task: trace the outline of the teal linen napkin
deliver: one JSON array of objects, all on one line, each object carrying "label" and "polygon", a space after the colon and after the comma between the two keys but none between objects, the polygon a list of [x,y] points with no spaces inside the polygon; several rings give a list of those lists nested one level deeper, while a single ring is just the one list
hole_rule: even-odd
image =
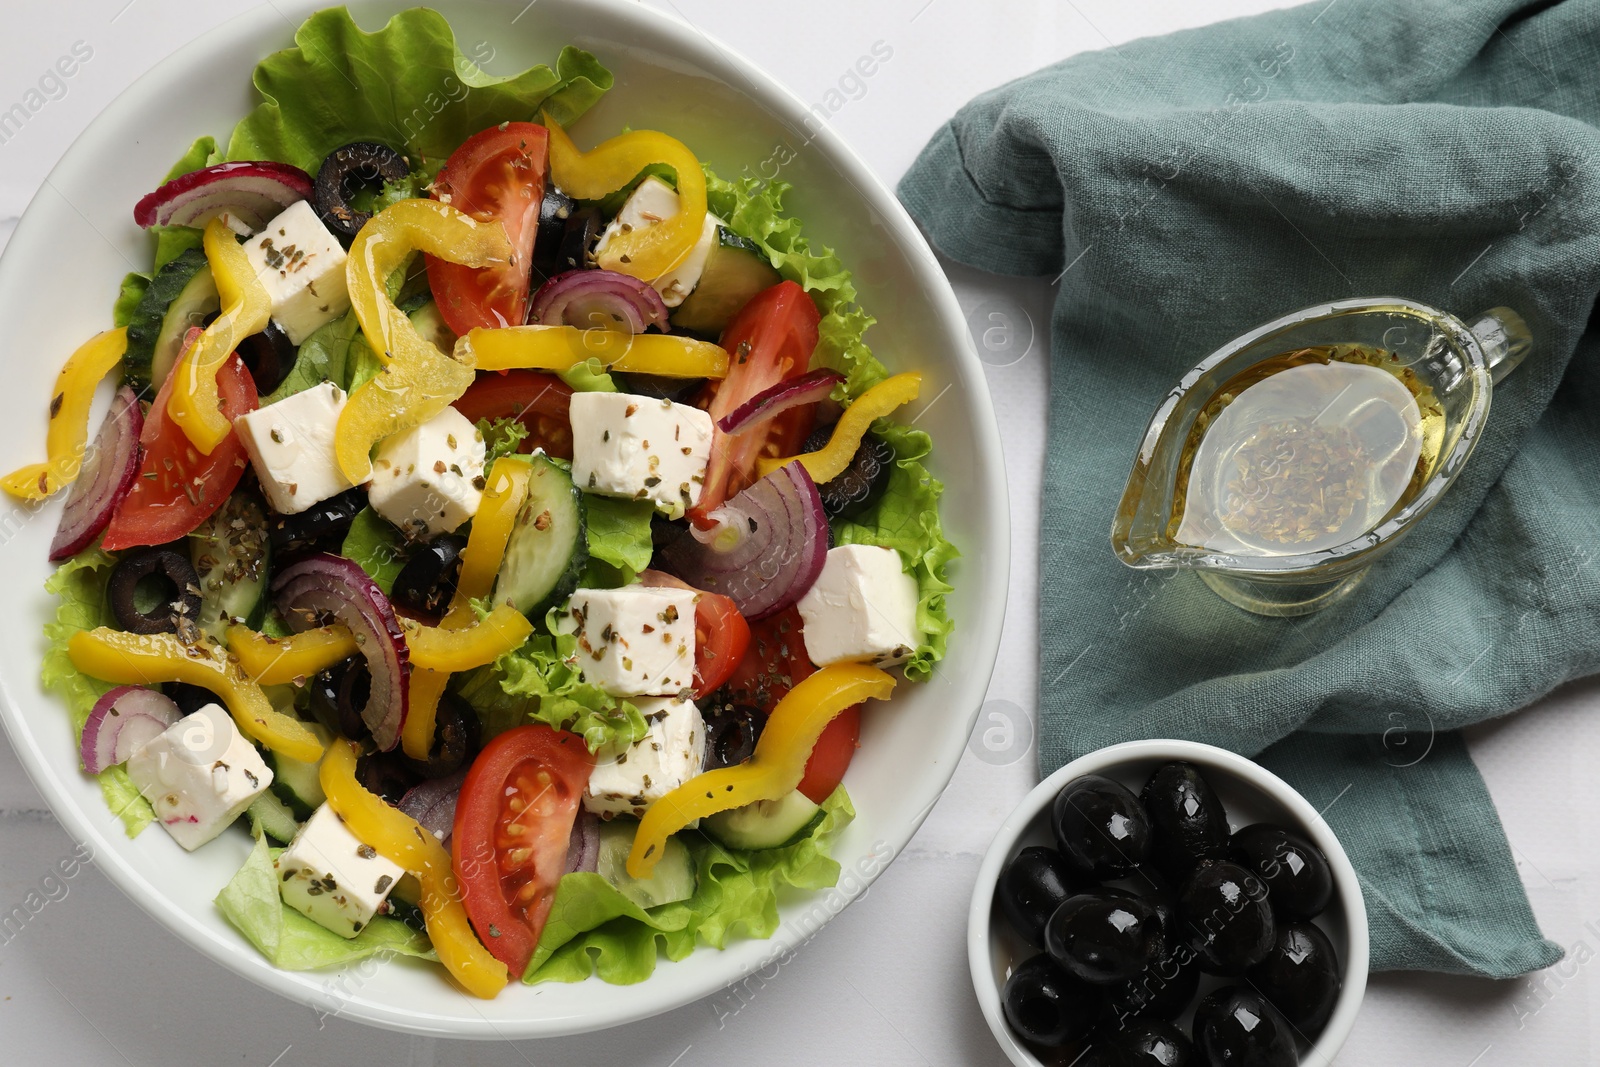
[{"label": "teal linen napkin", "polygon": [[[1043,494],[1040,698],[1042,771],[1109,742],[1164,736],[1204,740],[1261,758],[1325,812],[1360,873],[1370,917],[1373,966],[1510,977],[1557,961],[1561,949],[1539,935],[1492,803],[1457,731],[1532,702],[1566,680],[1600,670],[1600,343],[1585,331],[1600,282],[1600,23],[1592,3],[1502,0],[1321,0],[1309,5],[1074,57],[975,99],[935,136],[901,184],[900,196],[942,252],[988,271],[1061,278],[1052,320],[1051,406]],[[1488,430],[1464,474],[1435,511],[1338,607],[1295,621],[1253,617],[1215,598],[1192,573],[1134,572],[1115,561],[1107,540],[1111,521],[1141,431],[1169,385],[1219,344],[1277,315],[1331,298],[1403,295],[1467,316],[1501,303],[1522,311],[1537,338],[1534,354],[1495,392]]]}]

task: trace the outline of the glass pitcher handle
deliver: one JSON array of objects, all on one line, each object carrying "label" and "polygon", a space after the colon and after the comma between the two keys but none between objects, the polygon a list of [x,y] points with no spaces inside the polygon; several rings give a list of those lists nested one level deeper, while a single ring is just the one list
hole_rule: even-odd
[{"label": "glass pitcher handle", "polygon": [[1482,348],[1493,383],[1498,384],[1525,359],[1532,347],[1532,336],[1522,315],[1507,307],[1496,307],[1482,313],[1469,327]]}]

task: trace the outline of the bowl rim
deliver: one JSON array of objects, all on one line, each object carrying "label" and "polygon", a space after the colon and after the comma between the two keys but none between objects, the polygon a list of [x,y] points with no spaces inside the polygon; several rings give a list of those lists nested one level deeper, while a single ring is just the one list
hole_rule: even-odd
[{"label": "bowl rim", "polygon": [[1300,1062],[1307,1067],[1330,1067],[1353,1027],[1364,995],[1369,971],[1368,922],[1360,880],[1336,835],[1312,804],[1284,780],[1251,759],[1217,746],[1179,739],[1145,739],[1103,747],[1076,758],[1046,777],[1015,807],[997,831],[979,869],[968,913],[967,945],[970,976],[982,1013],[1001,1049],[1016,1067],[1043,1067],[1042,1063],[1012,1034],[1003,1014],[999,990],[994,983],[990,933],[994,892],[1001,870],[1036,817],[1046,810],[1060,789],[1070,780],[1084,774],[1099,773],[1116,765],[1139,760],[1184,760],[1230,773],[1287,807],[1329,861],[1338,898],[1343,902],[1348,943],[1341,991],[1334,1010],[1317,1041]]},{"label": "bowl rim", "polygon": [[[458,1015],[425,1012],[358,994],[340,997],[337,1011],[327,1011],[330,993],[320,980],[352,967],[307,972],[284,971],[193,918],[119,854],[110,835],[68,791],[66,779],[81,768],[55,766],[30,722],[23,700],[0,678],[0,720],[26,772],[56,817],[74,840],[93,846],[94,859],[113,885],[195,951],[255,984],[326,1014],[416,1035],[493,1040],[570,1036],[634,1022],[692,1003],[747,978],[780,954],[786,958],[843,908],[829,909],[826,919],[792,931],[787,925],[767,939],[732,939],[726,949],[731,954],[741,940],[762,946],[761,953],[730,955],[730,965],[671,983],[671,992],[639,989],[626,1008],[598,1018],[586,1013],[490,1018],[474,1010]],[[977,446],[973,493],[989,513],[985,527],[993,542],[982,545],[989,575],[986,587],[971,573],[961,640],[973,666],[959,688],[974,697],[930,756],[938,771],[929,771],[912,818],[879,835],[897,857],[924,821],[948,785],[982,706],[983,694],[997,660],[1010,572],[1010,515],[998,422],[985,375],[953,289],[919,229],[889,188],[830,124],[823,123],[810,138],[817,153],[851,183],[867,209],[883,223],[887,245],[905,258],[908,273],[955,355],[944,368],[969,395],[970,430]],[[737,50],[674,15],[626,0],[547,0],[540,6],[614,24],[620,45],[608,60],[618,70],[629,62],[629,51],[685,53],[712,77],[755,100],[778,121],[810,130],[811,105]],[[172,51],[134,79],[84,128],[48,174],[24,213],[6,251],[23,248],[45,211],[39,207],[87,146],[123,134],[114,121],[137,102],[162,97],[185,73],[218,49],[235,47],[240,39],[278,40],[284,21],[294,25],[333,0],[283,0],[239,13]],[[440,8],[448,19],[452,4],[378,2],[371,6],[398,10],[420,5]],[[889,861],[857,873],[864,889],[887,869]],[[800,912],[791,900],[780,901],[780,915]],[[441,982],[444,1004],[454,987]],[[803,902],[828,891],[806,893]]]}]

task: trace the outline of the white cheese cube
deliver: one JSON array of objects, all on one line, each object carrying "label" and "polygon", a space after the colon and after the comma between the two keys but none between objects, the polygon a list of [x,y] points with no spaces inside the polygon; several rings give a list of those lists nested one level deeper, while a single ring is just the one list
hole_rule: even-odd
[{"label": "white cheese cube", "polygon": [[[679,197],[674,188],[651,176],[640,183],[602,234],[596,245],[595,255],[602,265],[616,270],[621,264],[604,262],[607,245],[616,235],[647,227],[676,216],[679,210]],[[659,292],[666,307],[675,307],[688,297],[699,281],[710,253],[717,240],[717,230],[724,222],[708,212],[699,239],[687,255],[669,271],[650,281],[650,285]]]},{"label": "white cheese cube", "polygon": [[316,329],[345,314],[351,306],[346,283],[346,253],[335,236],[323,225],[309,201],[299,201],[275,217],[266,227],[243,245],[257,276],[271,298],[272,317],[297,346]]},{"label": "white cheese cube", "polygon": [[647,587],[636,585],[619,589],[579,589],[571,596],[562,628],[577,637],[576,665],[586,681],[615,696],[675,695],[694,686],[695,635],[694,618],[697,593],[692,590]]},{"label": "white cheese cube", "polygon": [[291,395],[275,403],[237,417],[234,424],[270,503],[280,514],[295,514],[351,488],[337,461],[334,443],[337,420],[347,400],[343,390],[329,381]]},{"label": "white cheese cube", "polygon": [[375,455],[368,502],[381,515],[411,537],[426,537],[455,530],[475,514],[483,496],[486,446],[475,425],[453,407],[448,407],[425,423],[384,440]]},{"label": "white cheese cube", "polygon": [[847,661],[868,661],[883,667],[905,661],[922,641],[916,619],[919,596],[916,578],[904,571],[899,553],[894,549],[862,545],[849,545],[830,549],[819,577],[797,604],[803,621],[803,637],[808,656],[819,667]]},{"label": "white cheese cube", "polygon": [[375,849],[355,836],[332,808],[325,804],[318,808],[274,862],[282,898],[287,904],[327,929],[346,938],[355,937],[381,911],[388,894],[405,871],[381,855]]},{"label": "white cheese cube", "polygon": [[587,810],[607,817],[625,814],[642,816],[648,806],[701,772],[704,764],[705,728],[701,713],[693,701],[683,696],[632,701],[651,727],[647,736],[630,745],[607,746],[598,751],[582,803]]},{"label": "white cheese cube", "polygon": [[581,392],[572,395],[570,416],[573,435],[573,481],[581,489],[603,495],[651,501],[660,512],[678,518],[700,498],[710,454],[713,423],[708,413],[687,405],[627,393]]},{"label": "white cheese cube", "polygon": [[239,732],[228,712],[218,704],[208,704],[178,721],[134,752],[126,764],[127,775],[155,809],[156,817],[181,846],[191,851],[215,838],[247,809],[253,800],[270,786],[273,776],[254,746]]}]

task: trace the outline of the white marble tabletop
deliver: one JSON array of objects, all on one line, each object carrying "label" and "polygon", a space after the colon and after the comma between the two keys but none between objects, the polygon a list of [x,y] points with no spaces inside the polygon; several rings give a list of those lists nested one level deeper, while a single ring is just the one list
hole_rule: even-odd
[{"label": "white marble tabletop", "polygon": [[[979,337],[1001,422],[1015,518],[1010,612],[983,724],[1012,723],[1017,742],[997,756],[974,744],[919,834],[874,887],[830,924],[771,981],[720,994],[651,1020],[581,1038],[515,1044],[446,1042],[376,1031],[278,999],[186,948],[88,866],[66,881],[41,881],[73,847],[0,738],[0,914],[47,888],[51,899],[16,937],[0,932],[0,1063],[286,1066],[308,1064],[617,1064],[686,1067],[721,1064],[1001,1065],[970,989],[964,949],[965,916],[973,878],[992,831],[1037,778],[1030,738],[1035,693],[1038,501],[1044,432],[1049,288],[950,268],[951,279]],[[1569,947],[1569,960],[1541,975],[1504,983],[1419,975],[1377,976],[1339,1064],[1450,1067],[1593,1062],[1600,1051],[1600,985],[1588,966],[1600,944],[1600,799],[1592,769],[1600,750],[1600,686],[1570,686],[1531,711],[1474,732],[1473,749],[1500,809],[1536,913],[1548,936]],[[800,7],[729,0],[651,0],[756,58],[803,97],[827,105],[832,121],[887,181],[896,179],[942,120],[973,94],[1070,54],[1277,6],[1273,0],[875,0],[813,0]],[[113,97],[174,49],[257,0],[7,0],[0,44],[0,112],[26,99],[33,113],[22,129],[0,132],[0,242],[63,150]],[[851,66],[880,41],[893,52],[869,81],[852,80]],[[52,65],[80,42],[93,52],[68,79],[49,80]]]}]

